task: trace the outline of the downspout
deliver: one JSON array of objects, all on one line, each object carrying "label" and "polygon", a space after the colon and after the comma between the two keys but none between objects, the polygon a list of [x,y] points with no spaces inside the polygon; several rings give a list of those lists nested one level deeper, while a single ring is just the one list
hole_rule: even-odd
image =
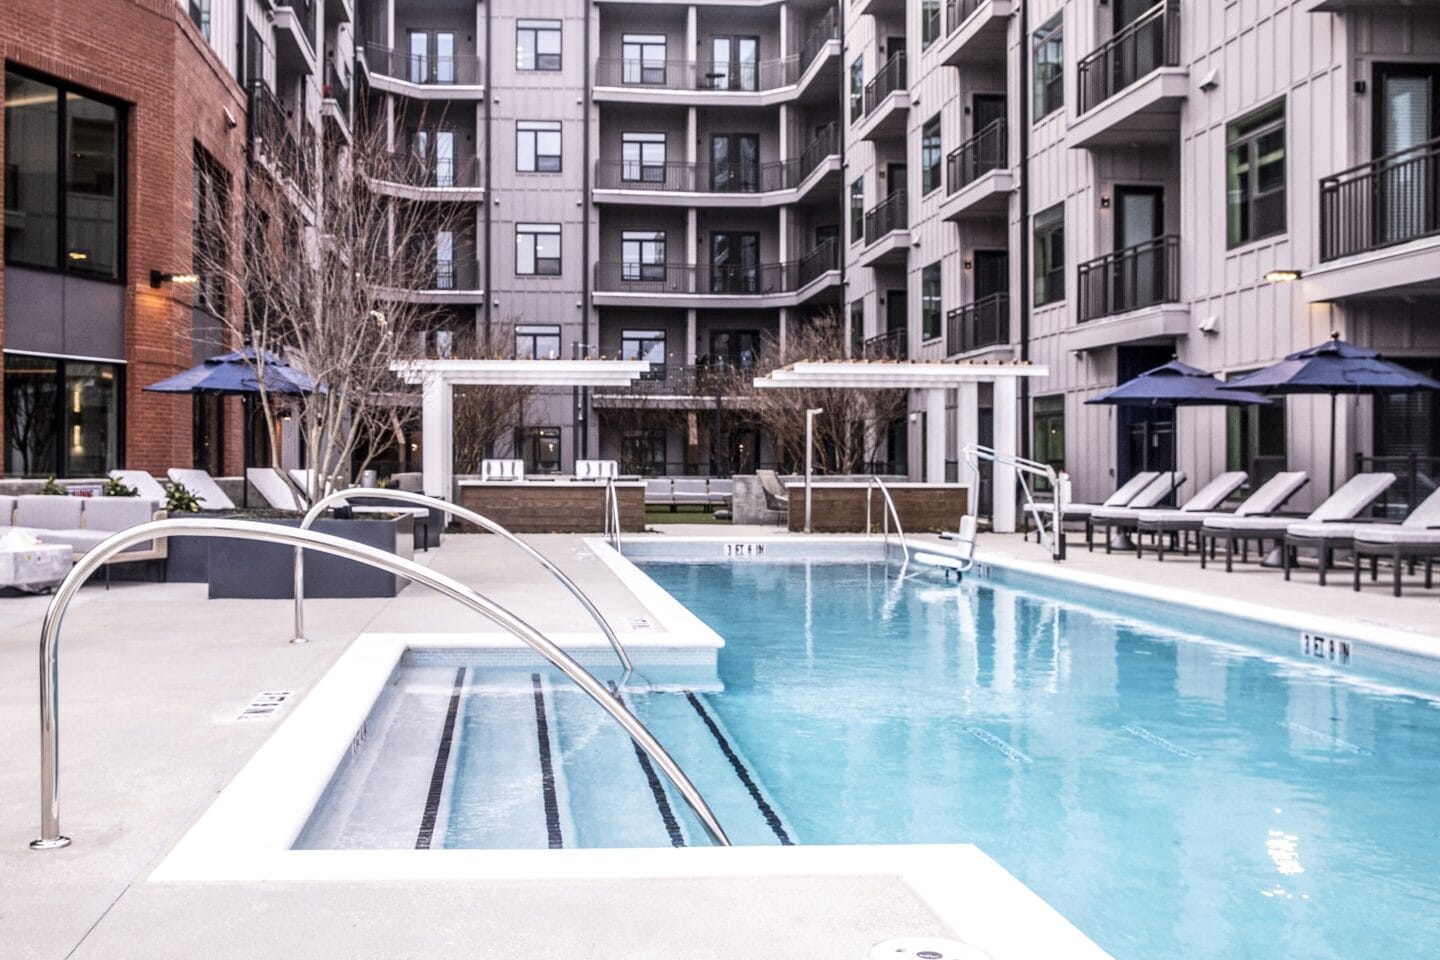
[{"label": "downspout", "polygon": [[[591,139],[592,85],[590,81],[590,72],[592,68],[592,19],[594,15],[594,0],[586,0],[583,39],[582,194],[582,255],[581,259],[582,289],[582,341],[587,344],[592,343],[591,319],[592,315],[591,246],[590,240],[591,218],[591,190],[592,162]],[[577,430],[576,441],[584,459],[589,459],[590,396],[588,388],[580,387],[577,403],[582,429]]]},{"label": "downspout", "polygon": [[485,247],[482,285],[484,292],[484,316],[483,320],[484,342],[490,346],[492,328],[492,304],[493,300],[492,277],[493,229],[493,178],[492,79],[493,46],[492,41],[493,0],[485,3],[484,110],[484,217]]},{"label": "downspout", "polygon": [[[841,80],[838,86],[838,112],[837,119],[840,165],[842,180],[838,201],[840,230],[837,240],[839,247],[839,265],[844,323],[842,328],[850,332],[843,346],[845,356],[851,358],[857,331],[850,329],[851,315],[848,286],[848,256],[851,246],[848,195],[850,182],[848,166],[848,129],[849,125],[847,85],[850,81],[847,66],[847,41],[845,11],[838,3],[834,10],[839,23],[840,61]],[[858,332],[863,340],[863,329]]]},{"label": "downspout", "polygon": [[[1032,291],[1032,246],[1030,240],[1030,181],[1031,83],[1030,60],[1027,54],[1029,45],[1028,4],[1022,4],[1020,13],[1021,31],[1019,75],[1020,104],[1019,109],[1020,124],[1018,132],[1021,170],[1019,198],[1019,257],[1020,261],[1018,301],[1019,307],[1019,360],[1023,363],[1030,361],[1030,322]],[[1028,414],[1030,395],[1030,377],[1021,377],[1019,385],[1019,410],[1016,415],[1020,426],[1019,450],[1022,457],[1031,458],[1032,448],[1031,422]]]}]

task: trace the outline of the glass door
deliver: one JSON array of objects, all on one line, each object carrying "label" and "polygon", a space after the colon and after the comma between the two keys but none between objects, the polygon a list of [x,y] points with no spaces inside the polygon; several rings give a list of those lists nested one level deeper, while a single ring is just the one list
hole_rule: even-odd
[{"label": "glass door", "polygon": [[978,250],[973,252],[974,274],[974,300],[979,301],[995,295],[1008,292],[1009,284],[1009,269],[1008,250]]},{"label": "glass door", "polygon": [[1437,229],[1436,189],[1440,166],[1434,155],[1427,156],[1420,148],[1440,134],[1440,97],[1435,93],[1440,65],[1386,65],[1376,67],[1376,125],[1373,148],[1376,157],[1385,157],[1385,162],[1377,173],[1378,197],[1378,236],[1382,243],[1395,243],[1423,235]]},{"label": "glass door", "polygon": [[717,369],[752,370],[758,360],[760,349],[760,332],[753,330],[721,330],[710,332],[710,365]]},{"label": "glass door", "polygon": [[1159,302],[1165,291],[1165,252],[1163,244],[1151,243],[1164,233],[1163,189],[1156,187],[1123,187],[1116,187],[1116,218],[1114,234],[1114,246],[1117,253],[1113,269],[1112,310],[1122,312]]},{"label": "glass door", "polygon": [[456,33],[448,31],[420,31],[409,32],[409,82],[417,84],[454,84],[456,80],[455,64],[456,56]]},{"label": "glass door", "polygon": [[713,232],[711,236],[711,293],[749,294],[759,292],[759,234],[750,232]]},{"label": "glass door", "polygon": [[759,138],[757,134],[718,134],[711,137],[711,191],[716,192],[756,192],[760,187]]},{"label": "glass door", "polygon": [[720,90],[751,91],[758,90],[758,64],[759,38],[754,36],[713,36],[711,65],[707,77],[709,89]]}]

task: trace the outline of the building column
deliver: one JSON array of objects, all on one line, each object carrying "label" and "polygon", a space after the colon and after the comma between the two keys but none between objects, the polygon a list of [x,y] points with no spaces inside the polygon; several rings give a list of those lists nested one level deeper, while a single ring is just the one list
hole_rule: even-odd
[{"label": "building column", "polygon": [[453,389],[451,384],[440,376],[431,374],[423,383],[422,404],[423,455],[422,462],[424,493],[449,501],[452,496],[453,457]]},{"label": "building column", "polygon": [[947,391],[943,389],[927,389],[925,406],[926,412],[925,446],[926,460],[924,467],[925,482],[932,484],[943,483],[945,479],[946,427],[946,399]]},{"label": "building column", "polygon": [[785,355],[787,347],[788,327],[792,312],[792,308],[780,308],[778,312],[778,348],[782,357]]},{"label": "building column", "polygon": [[[999,456],[1012,458],[1017,455],[1018,439],[1017,378],[1009,376],[998,376],[993,384],[994,449]],[[1013,466],[996,461],[993,468],[992,528],[995,532],[1012,533],[1016,528],[1016,472]]]},{"label": "building column", "polygon": [[[979,425],[978,382],[968,381],[959,384],[956,390],[956,411],[955,434],[957,457],[957,482],[971,485],[970,496],[978,499],[979,493],[978,477],[971,472],[965,458],[965,447],[979,443]],[[969,505],[971,513],[978,513],[977,504],[973,503]]]}]

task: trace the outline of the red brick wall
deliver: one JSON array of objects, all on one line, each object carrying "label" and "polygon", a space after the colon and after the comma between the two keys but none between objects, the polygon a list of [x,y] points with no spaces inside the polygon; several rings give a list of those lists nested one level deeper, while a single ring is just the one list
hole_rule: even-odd
[{"label": "red brick wall", "polygon": [[[244,192],[245,96],[178,4],[170,0],[3,0],[5,14],[0,19],[0,55],[8,61],[129,103],[126,192],[126,390],[125,465],[163,475],[165,468],[192,464],[191,398],[145,393],[140,388],[192,365],[190,294],[183,288],[150,288],[150,270],[188,272],[192,262],[192,176],[194,143],[199,143],[232,173],[232,202]],[[227,470],[239,470],[239,417],[227,437]],[[0,278],[0,340],[3,336],[3,282]],[[240,125],[229,127],[226,108]],[[0,122],[0,157],[3,153],[3,126]]]}]

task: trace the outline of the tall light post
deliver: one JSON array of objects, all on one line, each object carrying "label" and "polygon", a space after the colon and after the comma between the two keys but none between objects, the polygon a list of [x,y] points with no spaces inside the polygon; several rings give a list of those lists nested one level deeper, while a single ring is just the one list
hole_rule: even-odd
[{"label": "tall light post", "polygon": [[806,410],[806,449],[805,472],[805,512],[804,533],[808,534],[812,533],[812,525],[811,521],[812,513],[811,482],[813,467],[813,450],[814,446],[813,433],[814,417],[824,412],[823,408],[811,408]]}]

